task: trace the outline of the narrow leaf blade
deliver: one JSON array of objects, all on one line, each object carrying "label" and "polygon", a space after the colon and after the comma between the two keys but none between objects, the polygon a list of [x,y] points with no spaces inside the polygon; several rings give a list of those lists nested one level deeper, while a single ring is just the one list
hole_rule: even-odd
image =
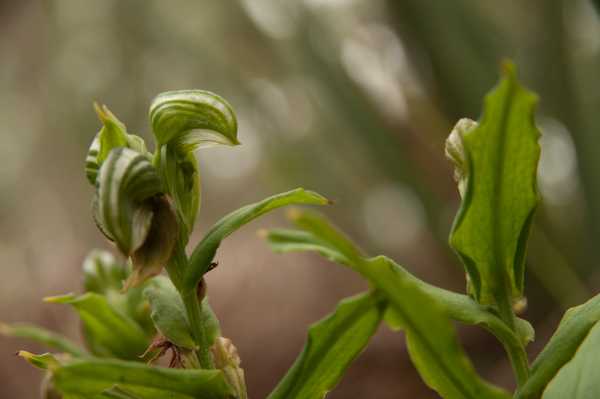
[{"label": "narrow leaf blade", "polygon": [[[516,399],[531,399],[538,398],[546,386],[573,357],[582,350],[584,342],[592,330],[600,320],[600,294],[583,304],[570,309],[566,312],[555,333],[531,366],[531,374],[525,385],[519,389],[515,396]],[[597,347],[594,353],[597,354]],[[592,370],[597,371],[597,367]]]},{"label": "narrow leaf blade", "polygon": [[302,353],[288,372],[275,389],[267,399],[321,399],[337,385],[345,371],[366,346],[380,323],[384,307],[380,297],[373,293],[368,293],[344,300],[340,304],[334,313],[312,326],[309,331],[308,341]]},{"label": "narrow leaf blade", "polygon": [[51,331],[34,325],[18,323],[19,324],[0,324],[0,334],[7,336],[32,340],[48,347],[77,357],[86,356],[85,350],[84,350],[67,338]]},{"label": "narrow leaf blade", "polygon": [[448,317],[470,324],[480,324],[500,338],[510,352],[511,348],[520,346],[519,339],[503,322],[467,296],[454,293],[430,285],[416,278],[391,260],[382,256],[371,259],[356,256],[358,249],[322,217],[308,212],[297,212],[293,217],[296,224],[305,231],[281,230],[270,231],[267,236],[273,249],[279,251],[290,251],[305,250],[316,251],[327,257],[350,267],[364,276],[383,294],[389,299],[390,306],[386,314],[386,321],[391,322],[394,327],[406,330],[412,357],[427,383],[445,397],[454,398],[470,398],[483,397],[499,398],[506,397],[505,393],[488,384],[479,378],[457,341],[456,335]]},{"label": "narrow leaf blade", "polygon": [[269,197],[259,202],[245,206],[227,215],[215,224],[193,251],[184,281],[185,287],[188,291],[195,290],[198,283],[204,274],[208,270],[210,263],[213,259],[222,240],[244,225],[268,212],[281,207],[294,204],[319,205],[324,205],[329,204],[328,200],[322,196],[314,192],[300,188]]},{"label": "narrow leaf blade", "polygon": [[579,347],[573,358],[559,370],[555,378],[553,378],[545,389],[541,399],[561,399],[565,398],[588,399],[595,399],[600,397],[600,381],[598,378],[598,371],[600,367],[600,358],[598,354],[600,351],[600,323],[596,323]]},{"label": "narrow leaf blade", "polygon": [[92,353],[99,356],[107,356],[135,360],[143,353],[149,344],[149,340],[140,326],[130,318],[113,308],[108,302],[106,297],[93,293],[87,293],[78,297],[70,295],[46,298],[47,302],[70,304],[76,309],[83,323],[83,330],[87,345]]},{"label": "narrow leaf blade", "polygon": [[54,387],[68,397],[83,397],[87,398],[100,397],[105,392],[115,392],[114,387],[119,384],[121,392],[130,391],[135,395],[145,399],[174,398],[212,399],[229,398],[233,393],[220,370],[171,369],[160,367],[152,367],[141,363],[112,359],[87,358],[67,360],[61,363],[49,354],[37,355],[22,352],[21,356],[38,367],[52,371],[52,380]]}]

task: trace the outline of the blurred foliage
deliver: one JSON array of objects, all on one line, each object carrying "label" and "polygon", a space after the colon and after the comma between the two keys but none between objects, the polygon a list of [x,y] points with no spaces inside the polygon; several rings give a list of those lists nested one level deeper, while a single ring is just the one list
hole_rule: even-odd
[{"label": "blurred foliage", "polygon": [[[82,155],[99,128],[91,109],[92,100],[106,103],[126,121],[131,132],[148,137],[149,127],[146,105],[158,91],[200,87],[228,97],[239,115],[241,147],[207,150],[198,155],[205,188],[201,222],[203,227],[217,215],[271,192],[298,186],[310,187],[338,201],[330,215],[369,250],[386,252],[418,274],[446,287],[459,289],[465,284],[460,265],[445,244],[459,199],[452,180],[451,166],[444,160],[443,142],[458,117],[478,118],[483,94],[494,84],[501,59],[514,58],[523,82],[541,95],[537,122],[543,134],[539,186],[543,201],[534,223],[527,270],[530,320],[540,324],[557,317],[557,310],[584,301],[600,284],[600,275],[595,268],[595,240],[600,234],[600,84],[596,76],[600,62],[600,20],[591,0],[475,1],[363,0],[115,1],[56,0],[45,2],[11,2],[0,5],[1,30],[0,97],[1,138],[0,160],[0,262],[14,274],[3,282],[0,311],[5,318],[20,315],[7,307],[14,302],[33,310],[35,296],[18,288],[33,278],[49,294],[79,285],[63,277],[77,268],[86,248],[99,239],[90,226]],[[561,287],[553,293],[547,288],[558,282]],[[482,364],[494,368],[481,352]],[[11,388],[27,396],[28,388]]]}]

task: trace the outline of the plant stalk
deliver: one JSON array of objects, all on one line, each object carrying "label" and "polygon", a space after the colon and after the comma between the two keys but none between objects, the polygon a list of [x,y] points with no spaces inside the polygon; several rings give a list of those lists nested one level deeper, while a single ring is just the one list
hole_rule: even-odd
[{"label": "plant stalk", "polygon": [[215,368],[213,359],[210,352],[208,336],[204,327],[201,315],[201,306],[197,294],[195,291],[185,293],[181,293],[182,297],[187,313],[194,340],[198,346],[196,350],[201,368],[206,369],[213,369]]},{"label": "plant stalk", "polygon": [[519,345],[520,346],[510,346],[512,347],[505,346],[513,371],[515,375],[518,387],[523,386],[529,377],[529,364],[527,355],[523,346]]},{"label": "plant stalk", "polygon": [[175,247],[173,254],[166,268],[170,278],[177,289],[183,301],[194,340],[197,346],[196,353],[200,364],[200,368],[207,369],[214,369],[214,363],[210,351],[208,339],[202,320],[201,306],[197,295],[196,290],[184,291],[182,285],[184,272],[188,265],[188,259],[182,243],[178,242]]}]

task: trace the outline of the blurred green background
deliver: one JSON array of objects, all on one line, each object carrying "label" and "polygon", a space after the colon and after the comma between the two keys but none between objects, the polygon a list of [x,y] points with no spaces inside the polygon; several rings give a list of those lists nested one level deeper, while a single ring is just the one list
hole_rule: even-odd
[{"label": "blurred green background", "polygon": [[[550,335],[564,309],[593,295],[600,285],[595,239],[600,235],[600,19],[588,0],[427,1],[419,0],[144,0],[49,0],[0,3],[0,263],[0,321],[32,321],[77,338],[79,326],[71,309],[40,302],[43,296],[80,290],[80,262],[91,247],[109,248],[90,217],[91,190],[82,174],[86,149],[100,126],[91,107],[94,100],[104,103],[134,132],[150,139],[147,110],[153,95],[171,89],[202,88],[221,94],[232,103],[239,117],[241,146],[199,151],[204,193],[198,231],[203,231],[224,213],[273,193],[303,185],[337,201],[326,213],[372,254],[386,253],[419,276],[446,288],[464,290],[463,269],[445,242],[459,202],[450,164],[444,159],[444,140],[458,117],[478,118],[483,96],[496,82],[501,59],[510,57],[518,65],[522,82],[541,95],[537,123],[543,134],[539,186],[542,198],[530,244],[527,274],[528,309],[525,314],[537,328],[537,339],[529,348],[533,357]],[[277,213],[240,231],[226,241],[217,257],[221,266],[208,277],[210,299],[221,319],[224,335],[233,339],[241,354],[251,397],[263,398],[301,350],[308,325],[328,313],[341,297],[358,292],[367,286],[351,272],[309,255],[273,255],[255,234],[260,227],[285,225],[283,213]],[[330,398],[435,398],[411,368],[401,337],[382,328],[372,343]],[[0,343],[0,396],[8,398],[36,398],[40,374],[12,355],[19,348],[42,349],[26,342],[2,339]],[[506,388],[514,384],[501,348],[488,333],[461,326],[461,335],[481,374]]]}]

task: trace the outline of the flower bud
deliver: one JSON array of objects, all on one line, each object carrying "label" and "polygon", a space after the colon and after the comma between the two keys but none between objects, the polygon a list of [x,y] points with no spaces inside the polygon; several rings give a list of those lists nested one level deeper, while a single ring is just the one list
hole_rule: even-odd
[{"label": "flower bud", "polygon": [[222,370],[227,380],[237,393],[237,397],[241,399],[247,399],[247,395],[245,381],[244,370],[240,367],[241,361],[236,348],[230,339],[222,337],[217,337],[211,349],[216,368]]},{"label": "flower bud", "polygon": [[97,225],[107,238],[114,242],[124,255],[133,258],[133,272],[125,284],[125,288],[138,285],[146,279],[159,273],[170,258],[177,238],[178,230],[177,221],[169,200],[164,196],[161,181],[155,168],[145,156],[131,149],[120,147],[112,150],[101,167],[97,180],[97,188],[94,200],[94,217]]},{"label": "flower bud", "polygon": [[159,146],[169,144],[182,153],[188,153],[200,147],[215,144],[235,145],[239,144],[237,137],[237,121],[233,110],[229,103],[221,97],[211,92],[200,90],[180,90],[161,93],[154,99],[150,107],[150,117],[153,131]]}]

